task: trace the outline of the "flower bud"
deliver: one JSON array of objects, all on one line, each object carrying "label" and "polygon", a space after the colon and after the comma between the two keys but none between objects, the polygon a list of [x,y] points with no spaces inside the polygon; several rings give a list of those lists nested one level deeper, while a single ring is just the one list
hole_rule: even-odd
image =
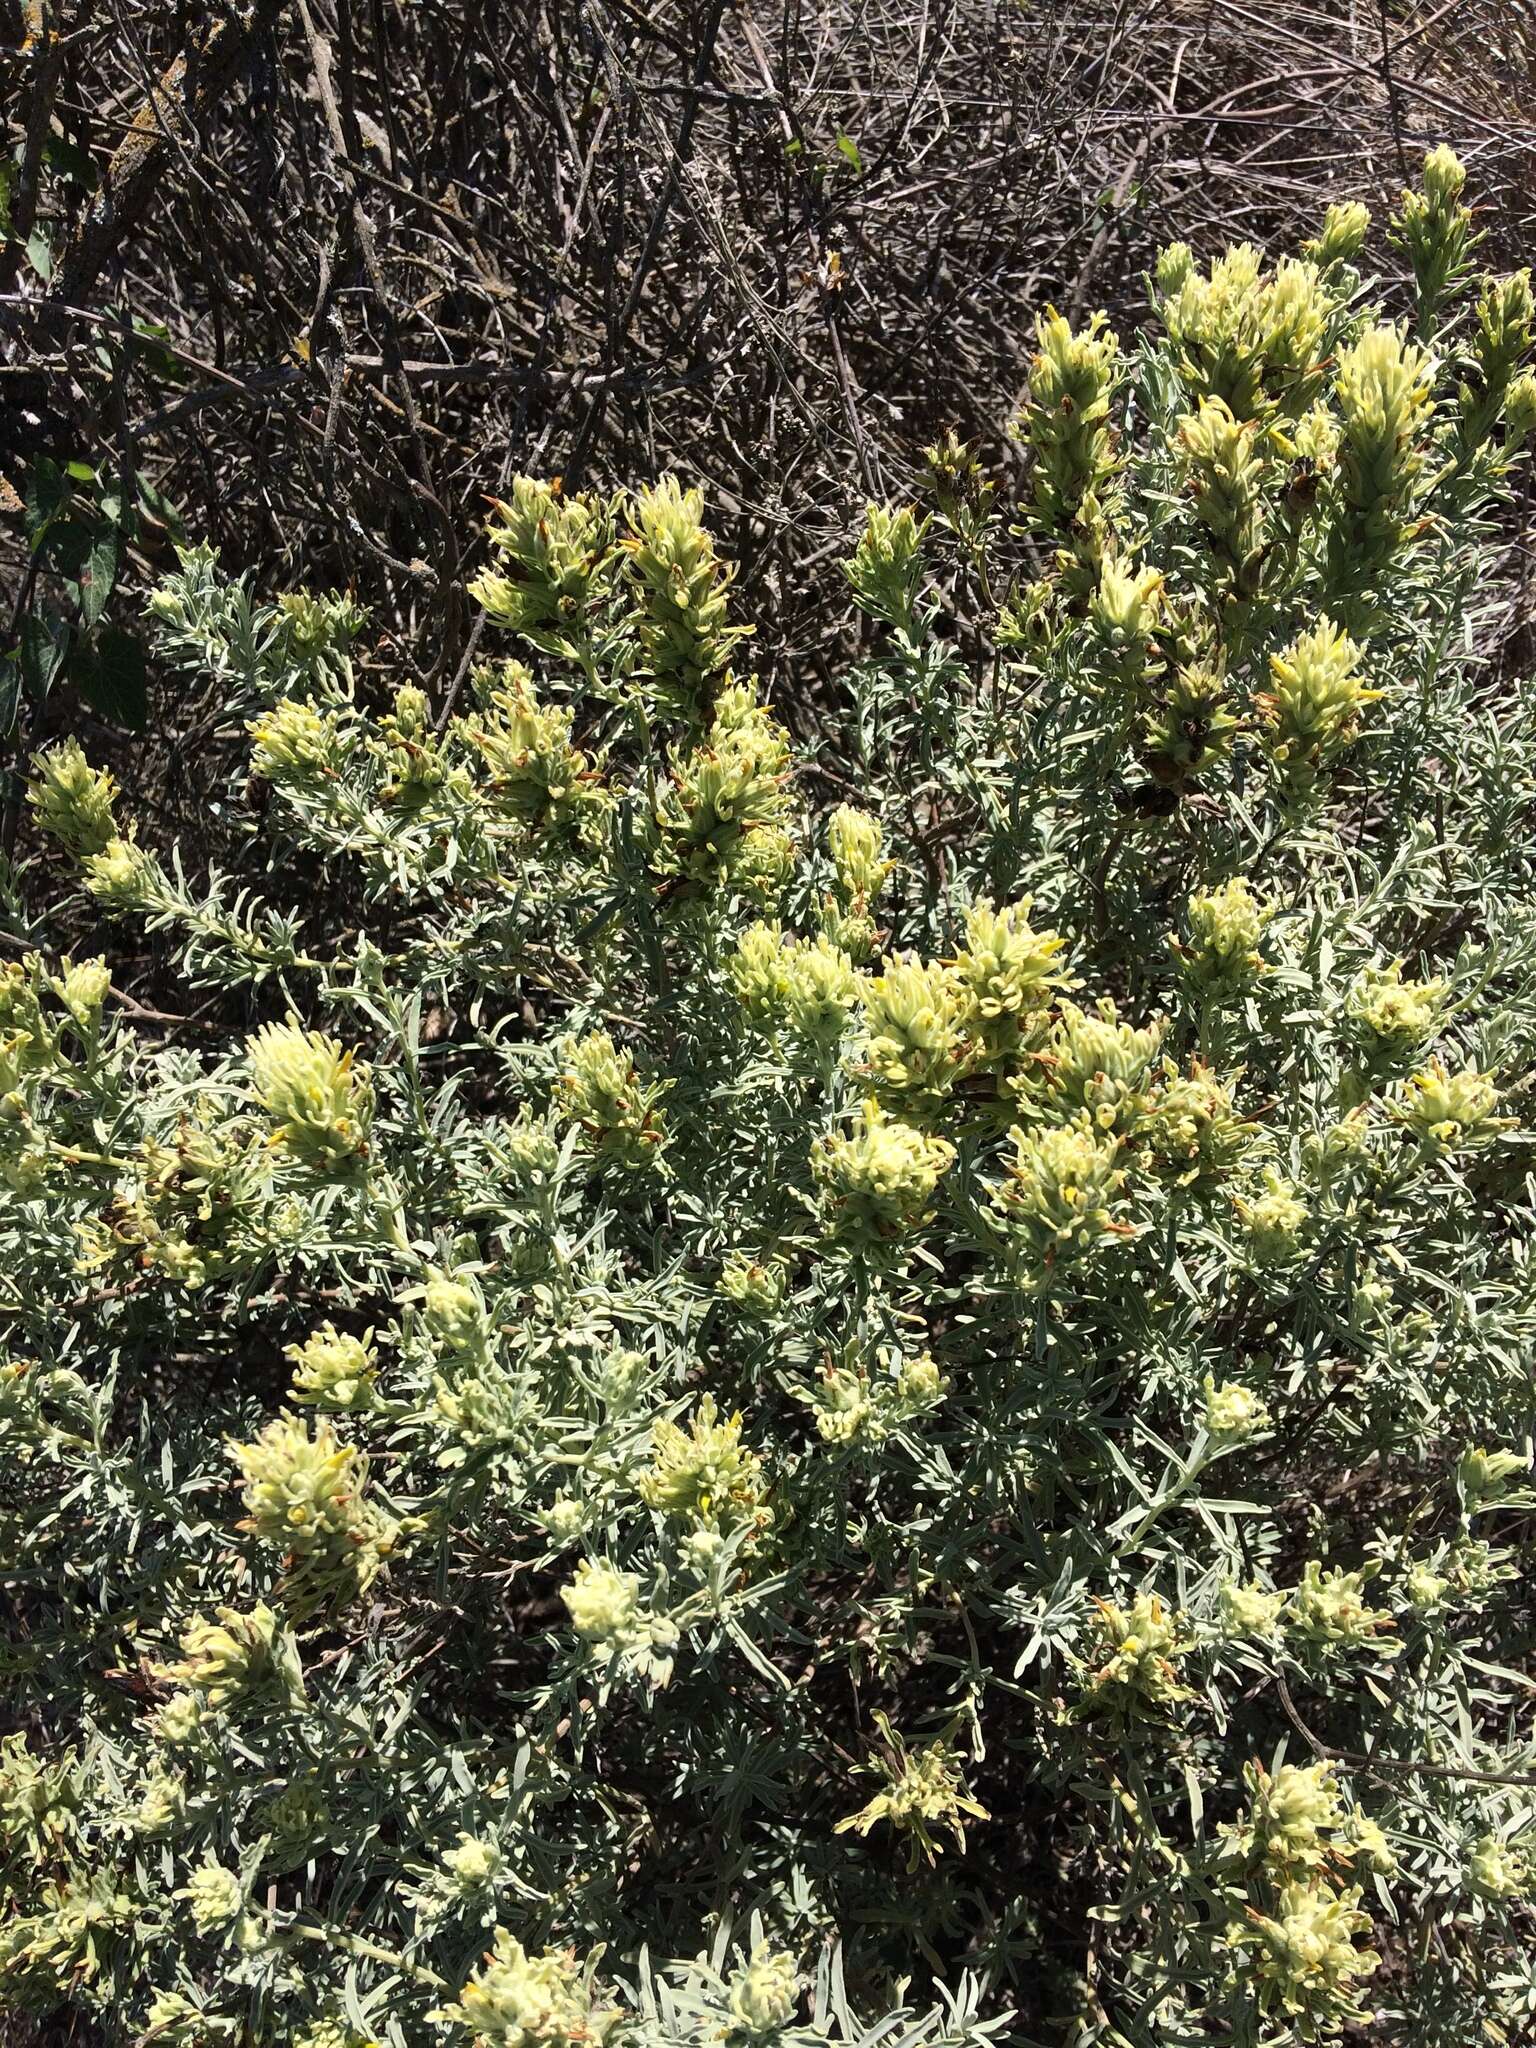
[{"label": "flower bud", "polygon": [[1330,203],[1320,232],[1306,247],[1305,254],[1321,267],[1352,261],[1359,253],[1370,227],[1370,213],[1365,205],[1357,201]]},{"label": "flower bud", "polygon": [[1204,1381],[1205,1401],[1203,1427],[1212,1438],[1231,1443],[1241,1443],[1269,1427],[1270,1417],[1265,1404],[1249,1389],[1236,1382],[1226,1382],[1218,1385],[1209,1374]]},{"label": "flower bud", "polygon": [[339,1331],[327,1320],[302,1344],[288,1347],[284,1354],[295,1366],[291,1392],[295,1401],[341,1412],[364,1409],[372,1403],[377,1364],[371,1329],[361,1338]]},{"label": "flower bud", "polygon": [[1455,1476],[1458,1491],[1469,1509],[1495,1503],[1508,1491],[1508,1482],[1529,1471],[1529,1460],[1524,1454],[1510,1451],[1489,1451],[1479,1447],[1468,1447],[1458,1461]]},{"label": "flower bud", "polygon": [[755,2037],[773,2032],[791,2020],[799,2000],[798,1977],[793,1957],[783,1952],[775,1952],[762,1945],[755,1950],[749,1963],[730,1980],[729,1993],[731,2014],[739,2030]]},{"label": "flower bud", "polygon": [[64,961],[62,974],[53,982],[57,993],[77,1025],[87,1032],[95,1027],[110,986],[110,971],[103,957],[77,963]]},{"label": "flower bud", "polygon": [[1490,1832],[1478,1838],[1468,1850],[1464,1867],[1464,1877],[1467,1887],[1479,1897],[1493,1903],[1523,1897],[1529,1883],[1530,1873],[1525,1857],[1514,1846]]},{"label": "flower bud", "polygon": [[274,1121],[274,1142],[300,1163],[325,1174],[354,1169],[366,1153],[372,1110],[372,1093],[365,1069],[354,1068],[355,1054],[326,1035],[297,1025],[269,1023],[248,1042],[253,1090]]},{"label": "flower bud", "polygon": [[640,1610],[640,1580],[635,1574],[624,1572],[604,1563],[582,1560],[577,1566],[575,1578],[562,1589],[561,1595],[576,1633],[588,1642],[604,1646],[620,1645],[638,1621]]},{"label": "flower bud", "polygon": [[33,776],[28,788],[28,798],[43,829],[61,841],[78,858],[100,854],[118,838],[112,810],[118,786],[109,772],[91,769],[78,742],[70,738],[32,756]]}]

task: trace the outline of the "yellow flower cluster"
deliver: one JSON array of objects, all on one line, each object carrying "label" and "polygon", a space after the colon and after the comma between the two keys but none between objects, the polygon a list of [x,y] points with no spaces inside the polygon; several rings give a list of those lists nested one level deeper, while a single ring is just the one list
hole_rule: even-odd
[{"label": "yellow flower cluster", "polygon": [[1249,1249],[1256,1263],[1262,1266],[1284,1266],[1297,1257],[1302,1249],[1302,1239],[1309,1220],[1309,1210],[1292,1183],[1273,1169],[1266,1168],[1261,1190],[1248,1199],[1237,1197],[1234,1206],[1246,1230]]},{"label": "yellow flower cluster", "polygon": [[214,1104],[198,1104],[183,1115],[166,1141],[147,1136],[139,1149],[137,1182],[121,1185],[101,1212],[77,1225],[80,1270],[89,1272],[120,1263],[154,1270],[181,1288],[198,1290],[239,1262],[259,1240],[260,1194],[270,1177],[269,1154],[249,1121],[219,1118]]},{"label": "yellow flower cluster", "polygon": [[1360,670],[1364,651],[1325,614],[1281,651],[1269,657],[1270,690],[1259,699],[1264,746],[1287,783],[1301,795],[1316,787],[1321,770],[1329,766],[1357,737],[1361,710],[1384,696],[1384,691],[1368,687]]},{"label": "yellow flower cluster", "polygon": [[1259,947],[1262,936],[1274,913],[1273,906],[1256,897],[1244,877],[1236,876],[1212,889],[1195,893],[1189,900],[1186,912],[1188,943],[1176,949],[1183,970],[1207,997],[1231,995],[1244,989],[1267,970]]},{"label": "yellow flower cluster", "polygon": [[1168,1612],[1156,1594],[1139,1593],[1128,1609],[1104,1598],[1094,1602],[1101,1660],[1085,1668],[1082,1708],[1085,1712],[1107,1711],[1123,1718],[1150,1712],[1161,1713],[1193,1696],[1179,1678],[1179,1664],[1191,1640],[1182,1614]]},{"label": "yellow flower cluster", "polygon": [[799,1977],[793,1956],[783,1951],[772,1951],[765,1944],[757,1946],[746,1966],[735,1975],[730,1985],[730,2012],[736,2028],[745,2035],[758,2036],[773,2033],[791,2020],[799,1999]]},{"label": "yellow flower cluster", "polygon": [[1405,189],[1391,224],[1391,240],[1407,255],[1417,286],[1421,332],[1431,332],[1448,288],[1465,274],[1475,238],[1471,213],[1463,200],[1467,171],[1453,149],[1443,143],[1430,149],[1423,160],[1420,189]]},{"label": "yellow flower cluster", "polygon": [[1332,202],[1326,210],[1321,230],[1305,247],[1303,253],[1322,270],[1336,264],[1351,263],[1359,253],[1371,226],[1370,210],[1359,201]]},{"label": "yellow flower cluster", "polygon": [[1237,421],[1266,423],[1277,415],[1294,418],[1307,408],[1321,383],[1338,302],[1317,264],[1307,258],[1282,260],[1272,273],[1265,271],[1262,253],[1252,244],[1237,244],[1212,261],[1205,275],[1192,263],[1171,273],[1159,308],[1185,385],[1197,400],[1220,400]]},{"label": "yellow flower cluster", "polygon": [[73,854],[82,859],[102,853],[118,836],[113,811],[118,786],[110,772],[91,769],[78,742],[70,738],[32,757],[33,776],[27,795],[43,829],[58,839]]},{"label": "yellow flower cluster", "polygon": [[1359,1909],[1359,1890],[1337,1891],[1325,1878],[1283,1884],[1272,1914],[1249,1907],[1247,1918],[1231,1927],[1226,1940],[1241,1953],[1254,1979],[1259,2007],[1290,2025],[1293,2039],[1314,2040],[1361,2016],[1354,1985],[1374,1972],[1380,1960],[1374,1951],[1357,1947],[1355,1937],[1371,1930],[1370,1916]]},{"label": "yellow flower cluster", "polygon": [[833,1232],[854,1242],[877,1242],[917,1229],[924,1219],[941,1178],[955,1159],[952,1145],[890,1116],[873,1096],[865,1101],[859,1123],[851,1133],[835,1133],[817,1140],[811,1152],[812,1171],[821,1192],[827,1223]]},{"label": "yellow flower cluster", "polygon": [[342,737],[335,713],[318,709],[309,701],[285,696],[258,718],[247,723],[246,730],[253,741],[252,768],[256,774],[273,783],[300,788],[336,773],[342,754]]},{"label": "yellow flower cluster", "polygon": [[377,1361],[371,1329],[361,1337],[339,1331],[327,1320],[302,1344],[288,1347],[285,1354],[295,1367],[291,1390],[292,1398],[300,1403],[343,1412],[363,1409],[372,1404]]},{"label": "yellow flower cluster", "polygon": [[871,1369],[849,1356],[838,1362],[829,1361],[811,1388],[795,1390],[796,1397],[812,1409],[820,1437],[833,1444],[880,1443],[890,1432],[939,1406],[949,1385],[931,1357],[925,1354],[914,1358],[881,1356]]},{"label": "yellow flower cluster", "polygon": [[1369,1567],[1355,1571],[1326,1568],[1315,1558],[1305,1564],[1301,1580],[1291,1593],[1286,1614],[1300,1635],[1324,1649],[1374,1647],[1380,1655],[1394,1655],[1395,1646],[1379,1642],[1379,1637],[1394,1626],[1387,1613],[1370,1607],[1363,1594],[1371,1571]]},{"label": "yellow flower cluster", "polygon": [[1268,444],[1256,421],[1237,417],[1224,398],[1204,398],[1196,411],[1179,422],[1179,456],[1184,488],[1198,520],[1229,566],[1234,596],[1254,596],[1262,568],[1268,530]]},{"label": "yellow flower cluster", "polygon": [[727,966],[743,1012],[770,1037],[783,1033],[822,1053],[830,1052],[841,1041],[857,1001],[860,984],[848,955],[822,935],[809,940],[785,938],[777,924],[760,922],[745,929]]},{"label": "yellow flower cluster", "polygon": [[958,975],[945,964],[892,959],[864,987],[864,1011],[869,1034],[868,1063],[879,1096],[920,1116],[931,1112],[950,1090],[966,1064],[962,1037],[966,1008]]},{"label": "yellow flower cluster", "polygon": [[653,1426],[650,1463],[635,1484],[643,1502],[674,1520],[727,1533],[739,1529],[765,1529],[772,1520],[761,1458],[741,1441],[743,1422],[739,1412],[721,1420],[713,1394],[703,1395],[686,1430],[665,1417]]},{"label": "yellow flower cluster", "polygon": [[1345,1001],[1345,1019],[1372,1060],[1391,1062],[1415,1051],[1433,1037],[1438,1025],[1447,984],[1437,978],[1424,981],[1402,978],[1403,961],[1397,960],[1385,966],[1367,966],[1352,984]]},{"label": "yellow flower cluster", "polygon": [[1085,1119],[1076,1123],[1027,1129],[1016,1126],[1009,1132],[1014,1148],[1003,1183],[993,1192],[993,1203],[1001,1226],[1023,1255],[1026,1273],[1042,1279],[1060,1260],[1085,1256],[1105,1241],[1132,1235],[1131,1225],[1117,1217],[1114,1206],[1127,1174],[1118,1163],[1121,1146]]},{"label": "yellow flower cluster", "polygon": [[498,1927],[490,1950],[455,2000],[431,2016],[470,2029],[477,2048],[599,2048],[622,2017],[618,2009],[598,2009],[593,2003],[591,1974],[569,1950],[548,1950],[533,1956],[506,1930]]},{"label": "yellow flower cluster", "polygon": [[659,875],[704,887],[732,878],[753,892],[771,896],[793,862],[793,847],[784,828],[791,812],[787,785],[790,757],[788,734],[743,684],[722,690],[705,743],[690,751],[673,753],[670,778],[659,788],[655,815],[656,849],[652,862]]},{"label": "yellow flower cluster", "polygon": [[573,715],[568,708],[540,706],[530,672],[520,664],[509,661],[485,677],[486,710],[465,724],[466,735],[486,762],[492,797],[532,832],[589,832],[606,811],[611,801],[597,769],[572,741]]},{"label": "yellow flower cluster", "polygon": [[328,1421],[319,1423],[312,1434],[301,1419],[287,1414],[276,1417],[252,1442],[231,1444],[231,1456],[242,1474],[247,1517],[240,1526],[285,1553],[283,1597],[300,1614],[349,1601],[365,1592],[397,1545],[399,1526],[365,1497],[369,1466],[363,1454],[339,1441]]},{"label": "yellow flower cluster", "polygon": [[871,503],[866,508],[865,523],[853,555],[844,562],[844,574],[867,612],[900,630],[911,630],[923,571],[921,545],[926,522],[920,522],[911,506],[887,506]]},{"label": "yellow flower cluster", "polygon": [[1069,321],[1051,307],[1036,321],[1037,350],[1031,364],[1027,400],[1021,425],[1032,457],[1031,482],[1035,526],[1058,545],[1058,562],[1068,589],[1081,595],[1096,586],[1112,510],[1112,494],[1120,463],[1111,416],[1112,404],[1124,371],[1120,344],[1101,313],[1095,313],[1084,330],[1075,333]]},{"label": "yellow flower cluster", "polygon": [[355,1066],[355,1054],[325,1034],[292,1024],[270,1023],[248,1042],[253,1090],[274,1123],[273,1143],[295,1160],[318,1173],[339,1174],[354,1170],[366,1156],[372,1109],[372,1093],[366,1071]]},{"label": "yellow flower cluster", "polygon": [[1510,1120],[1498,1116],[1499,1092],[1493,1077],[1470,1064],[1452,1074],[1441,1060],[1432,1059],[1425,1069],[1411,1077],[1404,1089],[1400,1113],[1406,1127],[1426,1145],[1441,1151],[1467,1150],[1488,1144],[1510,1125]]},{"label": "yellow flower cluster", "polygon": [[703,518],[702,491],[682,488],[675,478],[667,477],[634,497],[622,543],[638,608],[639,633],[662,704],[691,716],[699,714],[727,667],[733,646],[751,629],[728,625],[728,594],[733,572],[719,560]]},{"label": "yellow flower cluster", "polygon": [[568,1043],[557,1087],[557,1105],[566,1118],[579,1127],[597,1159],[629,1171],[650,1169],[659,1161],[667,1137],[660,1107],[664,1086],[642,1080],[630,1053],[617,1047],[608,1032],[597,1031]]},{"label": "yellow flower cluster", "polygon": [[575,658],[589,653],[592,616],[612,581],[613,522],[610,508],[585,495],[567,496],[558,478],[548,483],[521,475],[513,480],[511,499],[496,502],[488,529],[491,545],[508,572],[486,571],[470,584],[469,592],[499,624],[506,625],[544,652]]},{"label": "yellow flower cluster", "polygon": [[1340,420],[1339,464],[1341,515],[1331,534],[1331,577],[1337,589],[1367,588],[1397,551],[1407,533],[1413,489],[1427,458],[1421,441],[1432,411],[1431,366],[1428,356],[1393,327],[1384,325],[1368,328],[1340,357],[1336,377],[1336,394]]},{"label": "yellow flower cluster", "polygon": [[935,1828],[951,1833],[962,1852],[965,1845],[964,1816],[987,1820],[989,1814],[965,1789],[959,1760],[949,1739],[940,1737],[917,1749],[910,1748],[883,1712],[877,1710],[873,1718],[888,1748],[863,1768],[882,1779],[884,1785],[861,1810],[838,1821],[835,1832],[868,1835],[877,1825],[887,1824],[908,1838],[908,1870],[916,1870],[923,1859],[932,1865],[942,1845],[935,1839]]},{"label": "yellow flower cluster", "polygon": [[954,975],[965,1005],[965,1027],[979,1063],[991,1069],[1014,1062],[1034,1036],[1039,1022],[1058,990],[1070,984],[1060,962],[1067,942],[1054,930],[1038,930],[1030,923],[1031,898],[998,909],[984,899],[965,913],[965,943],[953,962]]},{"label": "yellow flower cluster", "polygon": [[589,1642],[604,1645],[622,1644],[640,1616],[640,1579],[634,1574],[620,1571],[609,1565],[583,1559],[577,1566],[575,1578],[565,1586],[561,1595],[576,1633]]},{"label": "yellow flower cluster", "polygon": [[1008,1082],[1026,1116],[1063,1121],[1085,1118],[1101,1133],[1129,1134],[1147,1112],[1146,1086],[1165,1034],[1161,1022],[1138,1028],[1122,1021],[1113,999],[1103,998],[1089,1011],[1069,1001],[1062,1002],[1041,1050]]},{"label": "yellow flower cluster", "polygon": [[851,805],[840,805],[831,813],[826,827],[827,846],[833,869],[833,890],[820,901],[820,923],[828,942],[846,952],[853,963],[862,964],[872,953],[878,940],[872,910],[895,866],[885,855],[882,827],[872,814]]},{"label": "yellow flower cluster", "polygon": [[304,1699],[303,1670],[297,1643],[291,1630],[272,1608],[260,1602],[246,1612],[222,1605],[214,1620],[196,1618],[181,1634],[182,1662],[162,1668],[160,1674],[192,1689],[207,1707],[217,1709],[270,1688],[292,1705]]},{"label": "yellow flower cluster", "polygon": [[1149,1165],[1178,1187],[1223,1178],[1260,1140],[1254,1123],[1237,1113],[1232,1082],[1219,1081],[1209,1068],[1196,1059],[1185,1076],[1165,1058],[1155,1091],[1148,1101],[1140,1136]]}]

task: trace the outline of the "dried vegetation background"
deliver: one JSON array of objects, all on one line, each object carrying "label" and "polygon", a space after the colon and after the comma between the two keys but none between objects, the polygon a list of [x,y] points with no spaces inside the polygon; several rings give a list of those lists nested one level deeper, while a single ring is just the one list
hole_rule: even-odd
[{"label": "dried vegetation background", "polygon": [[[823,694],[845,606],[827,601],[851,501],[904,491],[923,442],[950,425],[1008,464],[1004,430],[1043,302],[1139,320],[1143,270],[1158,243],[1293,238],[1340,192],[1385,204],[1429,140],[1449,139],[1467,159],[1502,263],[1527,255],[1535,183],[1536,27],[1524,0],[1249,5],[1178,0],[820,0],[298,0],[241,7],[11,0],[11,235],[5,247],[0,446],[17,497],[39,452],[149,477],[186,523],[268,587],[299,581],[352,587],[372,608],[385,656],[447,698],[474,648],[460,583],[484,501],[518,468],[603,484],[675,468],[704,482],[768,662],[803,717]],[[151,517],[129,552],[117,607],[167,554],[167,534]],[[212,707],[156,701],[151,743],[192,739]],[[13,604],[23,578],[17,505],[7,504]],[[48,728],[78,718],[66,691],[43,712]],[[26,253],[39,231],[52,253],[46,282]]]}]

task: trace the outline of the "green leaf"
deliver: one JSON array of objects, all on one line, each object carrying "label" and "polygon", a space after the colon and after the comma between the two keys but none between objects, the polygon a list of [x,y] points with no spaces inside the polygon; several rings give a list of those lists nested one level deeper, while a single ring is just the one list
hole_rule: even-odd
[{"label": "green leaf", "polygon": [[117,578],[120,556],[121,537],[116,526],[104,525],[97,531],[78,581],[79,597],[83,617],[87,627],[93,627],[102,616]]},{"label": "green leaf", "polygon": [[861,154],[855,141],[847,135],[840,132],[836,138],[836,148],[852,168],[855,176],[862,177],[864,170]]},{"label": "green leaf", "polygon": [[185,538],[185,525],[177,506],[146,478],[140,476],[135,479],[140,506],[154,519],[163,525],[174,539],[180,541]]},{"label": "green leaf", "polygon": [[95,537],[95,527],[85,520],[69,516],[60,516],[44,530],[39,551],[43,560],[60,575],[72,581],[78,579],[84,571]]},{"label": "green leaf", "polygon": [[29,696],[38,705],[44,703],[68,651],[73,635],[67,622],[61,618],[33,612],[23,618],[20,631],[19,655],[21,672]]},{"label": "green leaf", "polygon": [[19,649],[0,659],[0,738],[8,737],[14,726],[22,687],[22,670]]},{"label": "green leaf", "polygon": [[49,527],[68,503],[71,493],[71,485],[64,471],[50,457],[42,456],[34,464],[27,481],[25,493],[25,525],[30,544],[35,551]]},{"label": "green leaf", "polygon": [[43,162],[61,181],[88,190],[94,190],[98,182],[96,167],[88,152],[64,136],[52,133],[44,143]]},{"label": "green leaf", "polygon": [[71,664],[71,677],[85,702],[106,719],[132,730],[142,730],[147,720],[147,680],[143,645],[136,635],[113,625],[99,632],[93,649],[81,649],[81,657]]}]

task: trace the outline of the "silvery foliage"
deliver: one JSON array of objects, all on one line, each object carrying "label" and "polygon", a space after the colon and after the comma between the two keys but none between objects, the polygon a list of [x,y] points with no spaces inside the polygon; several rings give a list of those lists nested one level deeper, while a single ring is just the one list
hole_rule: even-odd
[{"label": "silvery foliage", "polygon": [[38,761],[32,801],[100,909],[173,949],[190,1022],[170,1027],[58,952],[17,876],[0,1061],[6,1249],[0,1415],[8,1737],[0,1766],[1,2004],[92,2012],[114,2037],[200,2044],[633,2041],[1310,2042],[1353,2024],[1422,2044],[1532,2025],[1529,1699],[1530,1139],[1536,996],[1530,841],[1536,762],[1529,688],[1484,664],[1487,545],[1533,415],[1528,286],[1478,280],[1458,165],[1437,151],[1391,225],[1419,280],[1405,326],[1374,299],[1355,208],[1275,271],[1240,249],[1206,275],[1169,250],[1139,347],[1047,315],[1019,429],[1030,481],[1012,506],[956,443],[935,446],[922,509],[873,506],[848,566],[873,642],[826,734],[793,747],[769,708],[696,496],[670,483],[606,501],[519,479],[475,589],[506,649],[438,719],[411,687],[389,695],[352,606],[304,593],[267,606],[193,549],[153,601],[165,660],[218,678],[254,749],[223,813],[227,874],[155,851],[127,793],[66,745]]}]

